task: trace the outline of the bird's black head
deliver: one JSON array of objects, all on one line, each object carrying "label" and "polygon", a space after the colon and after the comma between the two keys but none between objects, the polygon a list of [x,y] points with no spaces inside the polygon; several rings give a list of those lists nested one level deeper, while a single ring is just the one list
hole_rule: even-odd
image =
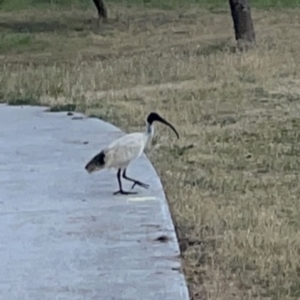
[{"label": "bird's black head", "polygon": [[158,121],[162,118],[157,114],[158,113],[152,112],[148,115],[147,120],[147,124],[148,122],[151,126],[154,121]]},{"label": "bird's black head", "polygon": [[152,125],[153,122],[156,121],[160,122],[168,126],[174,131],[177,136],[178,139],[179,137],[179,135],[175,128],[168,122],[164,119],[158,114],[154,112],[152,112],[148,115],[147,119],[147,123],[151,125]]}]

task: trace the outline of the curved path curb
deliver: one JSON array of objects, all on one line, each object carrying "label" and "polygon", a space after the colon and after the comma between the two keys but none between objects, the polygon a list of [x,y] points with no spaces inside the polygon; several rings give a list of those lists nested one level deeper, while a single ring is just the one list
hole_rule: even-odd
[{"label": "curved path curb", "polygon": [[[84,170],[85,163],[105,145],[123,133],[111,124],[78,114],[67,116],[66,112],[55,113],[45,112],[46,107],[20,107],[0,105],[0,285],[1,299],[10,300],[103,300],[189,300],[186,283],[181,268],[178,243],[161,183],[154,168],[144,155],[128,168],[128,174],[151,184],[149,190],[137,189],[139,193],[133,196],[113,196],[112,192],[118,188],[115,172],[104,171],[90,175]],[[164,242],[155,240],[165,234],[170,239]]]}]

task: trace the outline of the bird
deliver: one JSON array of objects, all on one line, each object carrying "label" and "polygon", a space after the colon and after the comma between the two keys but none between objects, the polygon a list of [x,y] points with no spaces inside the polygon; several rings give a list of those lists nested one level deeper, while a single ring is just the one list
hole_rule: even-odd
[{"label": "bird", "polygon": [[144,183],[138,180],[131,178],[126,175],[127,168],[131,162],[139,157],[143,152],[147,144],[154,134],[154,128],[153,123],[156,121],[164,124],[170,127],[175,133],[179,140],[179,134],[172,124],[167,121],[156,112],[150,112],[146,119],[146,127],[144,132],[136,132],[127,134],[115,140],[93,157],[85,166],[85,170],[90,174],[103,169],[117,169],[117,178],[119,186],[119,190],[113,193],[113,195],[121,194],[124,195],[137,194],[137,192],[125,191],[122,187],[121,174],[122,172],[122,178],[127,180],[133,182],[132,189],[137,185],[147,189],[149,188],[149,184]]}]

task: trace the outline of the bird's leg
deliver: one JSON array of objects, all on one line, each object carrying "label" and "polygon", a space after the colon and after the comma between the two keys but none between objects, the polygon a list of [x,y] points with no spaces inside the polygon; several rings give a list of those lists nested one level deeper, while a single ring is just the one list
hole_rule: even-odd
[{"label": "bird's leg", "polygon": [[122,189],[121,176],[121,169],[118,169],[117,176],[120,190],[113,193],[114,195],[119,194],[127,195],[132,194],[138,194],[135,192],[129,192],[125,191]]},{"label": "bird's leg", "polygon": [[135,185],[138,185],[147,189],[149,186],[149,185],[134,179],[130,178],[126,176],[126,169],[124,169],[123,174],[123,176],[122,177],[127,180],[133,182],[132,189],[133,189]]}]

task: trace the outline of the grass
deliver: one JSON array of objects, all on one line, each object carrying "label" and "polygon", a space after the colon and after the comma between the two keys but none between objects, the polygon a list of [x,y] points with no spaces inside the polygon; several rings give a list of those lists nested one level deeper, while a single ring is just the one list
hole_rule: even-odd
[{"label": "grass", "polygon": [[[228,6],[228,1],[220,0],[166,0],[162,1],[158,0],[106,0],[108,7],[115,4],[127,7],[133,7],[131,6],[139,7],[142,9],[149,8],[172,9],[182,7],[187,7],[192,4],[204,7],[214,12],[221,11]],[[33,7],[36,9],[67,9],[71,7],[83,9],[88,9],[91,5],[91,0],[16,0],[0,0],[0,9],[7,11],[19,11]],[[259,8],[292,8],[300,6],[300,0],[250,0],[250,5]]]},{"label": "grass", "polygon": [[110,21],[98,32],[96,28],[96,13],[93,7],[79,8],[45,8],[25,9],[21,11],[3,10],[0,14],[0,28],[2,36],[0,47],[0,98],[13,104],[50,104],[53,111],[72,108],[109,121],[128,131],[141,130],[148,111],[157,111],[176,126],[181,136],[179,140],[168,130],[158,125],[153,147],[146,152],[162,178],[180,240],[185,272],[192,299],[232,299],[266,299],[279,300],[300,299],[300,203],[299,199],[300,141],[300,71],[299,10],[282,9],[260,10],[253,8],[253,16],[259,48],[247,53],[233,51],[235,45],[229,9],[215,10],[194,6],[164,10],[160,8],[143,9],[110,2]]}]

